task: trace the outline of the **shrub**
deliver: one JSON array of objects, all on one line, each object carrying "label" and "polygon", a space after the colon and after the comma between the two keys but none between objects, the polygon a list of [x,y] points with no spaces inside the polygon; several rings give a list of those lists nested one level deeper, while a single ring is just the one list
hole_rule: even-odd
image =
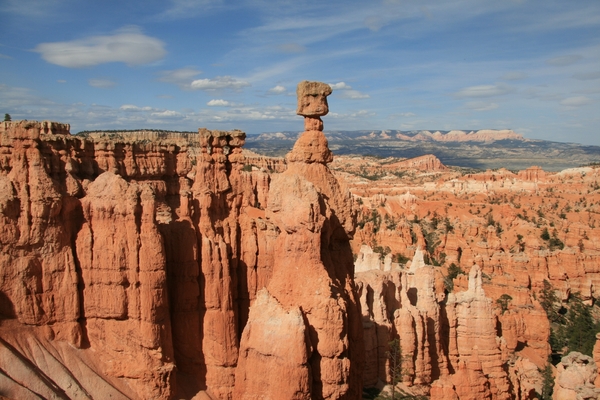
[{"label": "shrub", "polygon": [[448,274],[444,279],[444,284],[445,288],[448,292],[452,292],[454,288],[454,286],[453,279],[457,277],[459,275],[464,275],[466,274],[464,270],[463,270],[458,266],[454,263],[451,263],[448,269]]},{"label": "shrub", "polygon": [[540,236],[542,240],[547,241],[550,239],[550,235],[547,228],[544,228],[541,235]]},{"label": "shrub", "polygon": [[400,264],[405,264],[411,259],[407,257],[400,253],[395,253],[392,257],[393,261]]},{"label": "shrub", "polygon": [[499,299],[496,300],[496,302],[500,307],[503,315],[508,309],[508,306],[512,298],[510,295],[506,294],[502,294]]}]

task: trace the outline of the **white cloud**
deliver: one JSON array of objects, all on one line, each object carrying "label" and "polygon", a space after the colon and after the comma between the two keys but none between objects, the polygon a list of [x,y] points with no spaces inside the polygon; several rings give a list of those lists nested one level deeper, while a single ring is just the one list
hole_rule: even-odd
[{"label": "white cloud", "polygon": [[562,56],[556,57],[546,60],[547,65],[558,66],[566,66],[574,64],[584,58],[580,55],[564,55],[566,56]]},{"label": "white cloud", "polygon": [[[139,106],[131,104],[125,104],[121,106],[120,105],[119,110],[124,111],[130,116],[136,113],[140,113],[139,115],[143,116],[141,120],[144,120],[148,115],[153,117],[164,118],[172,118],[184,116],[179,112],[170,110],[158,109],[148,106]],[[131,117],[127,117],[130,119],[131,121]]]},{"label": "white cloud", "polygon": [[600,77],[600,71],[594,71],[590,72],[582,73],[577,73],[573,75],[574,78],[580,80],[590,80],[599,79]]},{"label": "white cloud", "polygon": [[483,85],[473,86],[467,87],[458,91],[455,95],[460,98],[469,97],[490,97],[502,95],[512,92],[513,90],[512,88],[504,84],[499,84],[495,85]]},{"label": "white cloud", "polygon": [[115,86],[116,84],[117,83],[109,79],[88,79],[88,84],[93,87],[100,88],[110,88]]},{"label": "white cloud", "polygon": [[190,85],[191,89],[202,90],[232,89],[240,89],[251,85],[245,81],[239,80],[230,76],[224,76],[222,77],[217,77],[210,79],[204,79],[194,80]]},{"label": "white cloud", "polygon": [[351,86],[346,84],[345,82],[338,82],[340,83],[330,84],[329,84],[332,89],[335,90],[350,90],[351,88]]},{"label": "white cloud", "polygon": [[578,107],[589,104],[593,102],[593,99],[590,98],[585,96],[574,96],[576,97],[572,97],[566,98],[560,102],[560,104],[565,106],[572,107]]},{"label": "white cloud", "polygon": [[121,62],[131,65],[138,65],[150,63],[162,59],[166,54],[163,41],[144,35],[135,27],[120,30],[115,35],[103,36],[94,36],[83,39],[64,42],[44,43],[40,44],[33,50],[41,54],[44,60],[52,64],[70,68],[77,68],[94,66],[102,63]]},{"label": "white cloud", "polygon": [[142,107],[141,107],[134,105],[128,104],[124,104],[126,105],[122,105],[119,109],[123,111],[134,112],[147,111],[151,111],[154,109],[153,108],[148,106]]},{"label": "white cloud", "polygon": [[57,79],[57,83],[59,83],[63,84],[67,83],[67,81],[63,79],[59,79],[58,81]]},{"label": "white cloud", "polygon": [[467,108],[477,111],[487,111],[495,109],[499,107],[497,103],[491,103],[485,102],[475,101],[473,102],[467,102],[466,105]]},{"label": "white cloud", "polygon": [[182,116],[182,114],[178,112],[170,110],[163,110],[165,111],[159,111],[153,112],[149,115],[156,117],[163,118],[173,118]]},{"label": "white cloud", "polygon": [[232,104],[228,101],[221,99],[212,99],[206,104],[209,106],[216,106],[225,107],[232,106]]},{"label": "white cloud", "polygon": [[352,87],[344,82],[337,82],[339,83],[329,84],[333,90],[340,90],[338,96],[342,98],[349,99],[363,99],[370,98],[370,95],[352,89]]},{"label": "white cloud", "polygon": [[513,81],[526,79],[528,76],[527,74],[523,72],[514,71],[512,72],[508,72],[503,75],[502,75],[501,79],[506,80]]},{"label": "white cloud", "polygon": [[276,85],[276,86],[268,90],[269,93],[276,94],[281,94],[285,93],[287,89],[284,86],[280,85]]}]

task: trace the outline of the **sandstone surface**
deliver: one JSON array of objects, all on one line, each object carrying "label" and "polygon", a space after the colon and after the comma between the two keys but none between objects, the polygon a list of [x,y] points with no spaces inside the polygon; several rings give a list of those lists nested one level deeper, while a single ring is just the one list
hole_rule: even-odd
[{"label": "sandstone surface", "polygon": [[564,357],[558,365],[554,390],[554,398],[559,400],[592,399],[598,399],[600,396],[600,389],[594,386],[594,381],[597,377],[598,373],[596,364],[592,358],[577,352],[572,352]]},{"label": "sandstone surface", "polygon": [[[364,360],[360,308],[354,285],[351,239],[356,221],[351,197],[325,165],[332,160],[319,117],[327,113],[326,95],[332,92],[328,85],[309,83],[305,94],[310,98],[304,110],[311,128],[288,156],[288,162],[243,154],[244,131],[213,131],[202,128],[196,134],[146,131],[110,133],[92,132],[80,137],[70,135],[68,125],[51,122],[4,122],[0,127],[0,275],[0,393],[24,399],[35,393],[51,398],[127,398],[280,398],[360,398]],[[268,173],[286,171],[273,177]]]}]

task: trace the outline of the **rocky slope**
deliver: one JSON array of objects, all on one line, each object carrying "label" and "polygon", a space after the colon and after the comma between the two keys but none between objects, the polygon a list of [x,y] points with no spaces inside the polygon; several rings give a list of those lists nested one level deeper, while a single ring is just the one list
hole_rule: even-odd
[{"label": "rocky slope", "polygon": [[[361,288],[367,357],[366,386],[386,379],[388,342],[397,335],[401,340],[405,361],[404,384],[419,393],[428,392],[434,398],[501,398],[507,395],[528,399],[534,393],[541,394],[544,368],[549,354],[550,321],[539,300],[546,281],[564,304],[577,292],[588,305],[594,304],[599,295],[600,232],[598,228],[600,208],[600,169],[588,167],[548,173],[536,167],[514,173],[504,170],[468,174],[456,169],[422,171],[405,163],[402,167],[392,168],[393,160],[338,157],[332,165],[337,174],[344,177],[361,208],[357,231],[352,242],[358,283]],[[465,274],[449,278],[449,267],[472,273],[468,280]],[[557,392],[568,378],[560,378],[565,366],[557,375]]]}]

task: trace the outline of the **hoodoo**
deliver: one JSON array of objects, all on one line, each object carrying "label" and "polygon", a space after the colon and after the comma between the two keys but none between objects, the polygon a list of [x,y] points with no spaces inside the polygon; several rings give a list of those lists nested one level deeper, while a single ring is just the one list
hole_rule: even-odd
[{"label": "hoodoo", "polygon": [[[255,302],[250,309],[250,317],[242,336],[239,365],[236,375],[236,398],[243,399],[269,398],[319,399],[360,398],[362,390],[362,371],[364,363],[360,310],[354,288],[352,252],[349,243],[354,230],[355,218],[348,192],[344,191],[326,165],[332,160],[320,117],[328,113],[326,97],[332,92],[329,86],[321,83],[303,81],[298,86],[298,114],[305,116],[305,130],[287,156],[288,170],[272,179],[266,216],[277,228],[279,234],[275,241],[273,275],[261,296],[265,300]],[[272,326],[275,321],[281,321],[276,330]],[[291,348],[294,357],[287,356]],[[264,345],[267,337],[271,345]],[[301,316],[300,320],[291,316]]]},{"label": "hoodoo", "polygon": [[248,167],[241,149],[246,138],[244,131],[212,131],[202,128],[195,134],[158,133],[145,131],[71,136],[68,125],[51,122],[3,122],[0,129],[0,395],[10,398],[191,398],[200,394],[217,399],[291,398],[296,399],[360,399],[364,358],[360,309],[354,285],[351,243],[355,220],[351,198],[326,166],[332,159],[319,117],[327,114],[328,84],[303,81],[298,87],[298,114],[305,116],[305,131],[287,157],[288,169],[272,178],[265,172]]}]

